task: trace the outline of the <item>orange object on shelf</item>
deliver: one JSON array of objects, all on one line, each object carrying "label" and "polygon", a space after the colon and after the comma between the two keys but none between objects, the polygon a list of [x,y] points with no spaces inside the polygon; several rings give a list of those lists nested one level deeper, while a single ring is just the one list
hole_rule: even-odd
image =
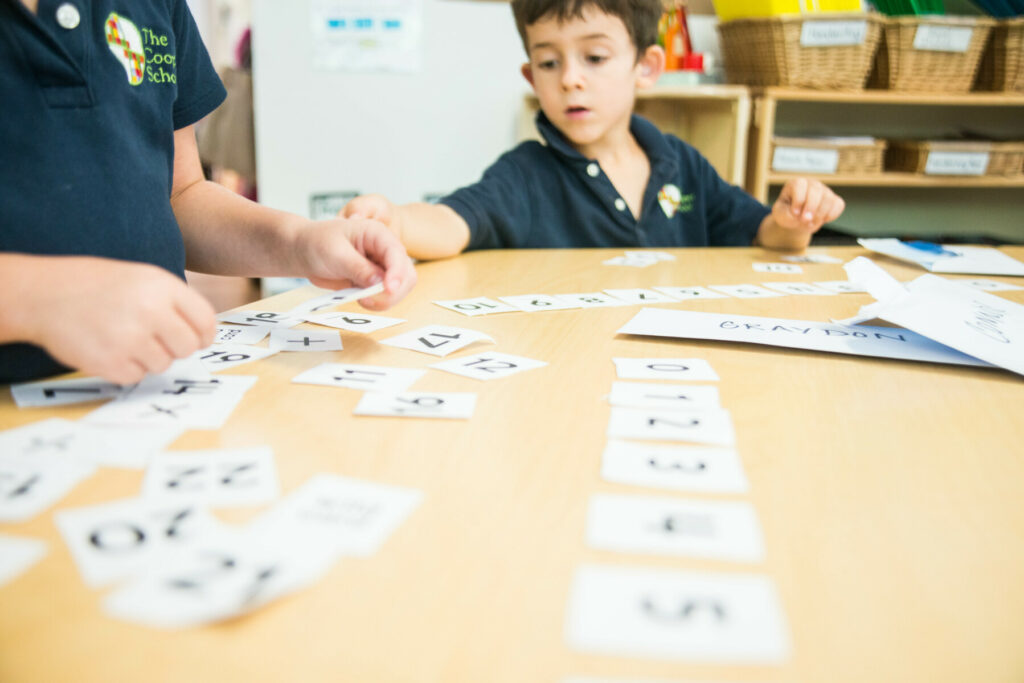
[{"label": "orange object on shelf", "polygon": [[675,9],[667,11],[662,18],[661,37],[666,56],[666,71],[672,71],[683,69],[685,58],[693,53],[686,16],[685,9],[682,5],[677,5]]}]

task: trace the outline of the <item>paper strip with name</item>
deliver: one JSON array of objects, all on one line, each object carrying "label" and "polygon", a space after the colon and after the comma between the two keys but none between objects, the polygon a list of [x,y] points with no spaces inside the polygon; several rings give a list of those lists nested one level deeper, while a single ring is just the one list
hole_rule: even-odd
[{"label": "paper strip with name", "polygon": [[626,334],[760,344],[846,354],[962,365],[987,366],[985,362],[959,352],[909,330],[883,327],[855,326],[831,323],[663,309],[644,308],[619,330],[619,334]]}]

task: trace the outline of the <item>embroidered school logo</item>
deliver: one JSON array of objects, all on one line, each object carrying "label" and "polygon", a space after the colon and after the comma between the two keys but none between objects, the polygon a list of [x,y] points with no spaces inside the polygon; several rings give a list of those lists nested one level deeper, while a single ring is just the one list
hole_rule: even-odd
[{"label": "embroidered school logo", "polygon": [[139,85],[144,80],[146,65],[146,60],[142,35],[134,23],[124,17],[112,12],[105,21],[105,33],[109,48],[125,69],[129,83],[133,86]]},{"label": "embroidered school logo", "polygon": [[658,200],[661,207],[667,218],[672,219],[679,208],[681,200],[681,192],[679,188],[672,184],[665,184],[658,193]]}]

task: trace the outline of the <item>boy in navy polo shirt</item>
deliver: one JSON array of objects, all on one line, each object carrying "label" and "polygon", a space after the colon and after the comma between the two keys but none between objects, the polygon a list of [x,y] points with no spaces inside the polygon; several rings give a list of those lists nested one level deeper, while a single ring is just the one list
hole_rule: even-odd
[{"label": "boy in navy polo shirt", "polygon": [[184,283],[184,266],[200,272],[252,276],[303,275],[321,287],[367,286],[383,280],[385,292],[362,303],[369,308],[386,308],[412,288],[416,276],[401,244],[387,228],[375,221],[338,219],[316,223],[255,204],[204,180],[192,125],[215,108],[225,96],[184,0],[0,0],[0,151],[0,383],[31,379],[73,368],[123,384],[132,383],[211,343],[215,329],[214,309]]},{"label": "boy in navy polo shirt", "polygon": [[845,202],[821,182],[804,178],[788,181],[771,210],[739,189],[723,181],[697,150],[632,113],[636,89],[652,86],[664,69],[665,53],[656,43],[658,21],[663,11],[662,0],[513,0],[512,9],[530,61],[521,68],[541,103],[536,125],[547,143],[525,142],[498,159],[476,184],[458,190],[437,205],[415,204],[395,206],[379,195],[360,196],[348,204],[341,214],[382,220],[400,237],[411,255],[423,259],[447,257],[467,249],[573,247],[758,245],[794,251],[808,246],[812,233],[842,213]]}]

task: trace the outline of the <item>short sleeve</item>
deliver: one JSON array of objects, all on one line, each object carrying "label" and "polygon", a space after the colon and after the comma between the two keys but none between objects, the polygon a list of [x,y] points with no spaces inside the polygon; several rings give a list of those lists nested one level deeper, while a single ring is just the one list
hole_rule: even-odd
[{"label": "short sleeve", "polygon": [[486,170],[477,183],[461,188],[439,202],[455,210],[466,222],[470,230],[470,240],[467,250],[521,247],[532,229],[532,215],[528,179],[514,158],[515,150],[505,154]]},{"label": "short sleeve", "polygon": [[701,186],[704,190],[709,242],[710,246],[750,246],[756,237],[760,224],[770,211],[767,207],[743,190],[723,180],[707,160],[701,157]]},{"label": "short sleeve", "polygon": [[176,46],[177,97],[173,109],[173,123],[175,131],[197,122],[218,107],[226,96],[226,91],[216,72],[185,0],[172,0],[173,22]]}]

